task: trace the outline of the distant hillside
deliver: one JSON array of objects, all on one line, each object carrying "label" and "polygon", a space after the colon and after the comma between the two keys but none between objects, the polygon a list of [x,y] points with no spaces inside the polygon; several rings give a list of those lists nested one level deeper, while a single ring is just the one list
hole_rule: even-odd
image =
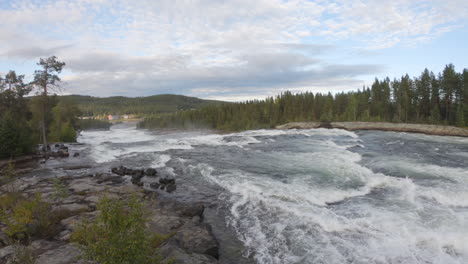
[{"label": "distant hillside", "polygon": [[164,94],[145,97],[137,97],[133,98],[120,96],[103,98],[79,95],[75,95],[59,96],[61,98],[74,101],[82,112],[82,116],[94,116],[110,114],[140,114],[145,115],[161,113],[169,113],[181,110],[197,109],[209,105],[219,105],[225,103],[221,101],[207,100],[179,95]]}]

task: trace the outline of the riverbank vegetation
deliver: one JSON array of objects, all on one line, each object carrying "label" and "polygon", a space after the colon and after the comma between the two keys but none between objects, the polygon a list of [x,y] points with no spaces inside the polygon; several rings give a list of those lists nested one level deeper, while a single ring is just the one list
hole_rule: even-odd
[{"label": "riverbank vegetation", "polygon": [[364,87],[356,91],[344,92],[333,94],[313,93],[309,92],[296,94],[285,92],[275,97],[270,97],[264,100],[256,100],[237,103],[231,103],[218,106],[208,106],[198,110],[181,111],[171,114],[155,115],[147,118],[139,124],[139,128],[207,128],[231,131],[266,128],[272,128],[278,125],[290,122],[309,121],[329,122],[334,121],[362,121],[456,125],[462,127],[467,126],[468,116],[468,70],[466,69],[459,73],[455,71],[454,65],[450,64],[445,67],[442,73],[436,74],[426,69],[417,77],[411,78],[408,74],[393,80],[386,78],[382,80],[376,79],[371,87]]},{"label": "riverbank vegetation", "polygon": [[[55,95],[50,96],[51,88],[57,87],[60,80],[57,75],[65,64],[57,61],[55,57],[51,57],[46,59],[41,59],[39,63],[41,70],[36,71],[32,82],[28,83],[24,82],[24,75],[18,75],[15,71],[11,71],[4,76],[0,76],[0,158],[9,158],[26,154],[33,152],[37,144],[50,141],[55,142],[75,142],[79,125],[77,121],[80,111],[72,101],[65,98],[59,98]],[[32,97],[26,97],[34,91],[39,95]]]}]

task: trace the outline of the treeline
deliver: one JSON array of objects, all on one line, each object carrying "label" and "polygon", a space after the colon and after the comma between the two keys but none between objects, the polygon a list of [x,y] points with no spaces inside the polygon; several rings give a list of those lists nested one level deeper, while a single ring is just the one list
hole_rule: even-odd
[{"label": "treeline", "polygon": [[[55,73],[59,73],[64,64],[56,61],[55,56],[44,60],[42,58],[38,64],[42,68],[34,73],[34,81],[25,84],[24,75],[17,75],[15,71],[11,71],[4,76],[0,76],[0,158],[9,158],[25,154],[31,153],[35,150],[35,146],[41,142],[47,142],[47,139],[53,142],[75,142],[79,127],[77,118],[80,114],[79,110],[73,102],[63,98],[59,99],[56,95],[48,96],[51,88],[57,87],[60,80]],[[35,90],[41,95],[29,98],[26,96]]]},{"label": "treeline", "polygon": [[210,105],[220,105],[222,102],[210,100],[205,100],[197,98],[178,95],[163,94],[145,97],[138,97],[132,98],[119,96],[103,98],[77,95],[62,96],[60,97],[72,100],[77,104],[83,116],[92,117],[98,117],[105,118],[110,114],[117,115],[132,114],[138,116],[165,113],[170,113],[182,110],[198,109]]},{"label": "treeline", "polygon": [[391,81],[388,77],[382,80],[375,79],[371,87],[364,87],[357,91],[336,93],[335,95],[309,92],[297,94],[285,92],[275,97],[270,97],[264,100],[256,100],[239,103],[227,104],[219,106],[208,106],[198,110],[182,111],[171,114],[155,115],[147,118],[138,125],[142,128],[208,128],[233,131],[264,128],[271,128],[283,123],[302,121],[319,121],[323,122],[340,121],[359,121],[420,123],[454,125],[462,127],[467,126],[468,116],[468,70],[464,69],[461,73],[456,73],[454,65],[450,64],[445,67],[442,73],[436,74],[426,69],[418,77],[412,78],[407,74]]},{"label": "treeline", "polygon": [[79,122],[79,128],[82,130],[109,130],[112,124],[109,122],[105,120],[94,119],[90,118],[92,119],[80,119]]}]

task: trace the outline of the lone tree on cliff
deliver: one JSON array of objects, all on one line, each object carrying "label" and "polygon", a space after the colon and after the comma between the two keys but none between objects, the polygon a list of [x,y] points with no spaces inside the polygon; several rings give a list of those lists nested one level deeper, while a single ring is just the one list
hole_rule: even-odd
[{"label": "lone tree on cliff", "polygon": [[41,58],[37,65],[41,66],[42,70],[37,70],[35,71],[33,84],[40,88],[39,93],[42,94],[42,113],[41,130],[42,134],[43,148],[44,152],[48,151],[47,133],[47,129],[46,114],[48,111],[48,94],[50,90],[55,91],[61,88],[59,84],[61,80],[58,75],[62,70],[65,65],[65,63],[58,60],[56,56],[52,56],[45,59]]}]

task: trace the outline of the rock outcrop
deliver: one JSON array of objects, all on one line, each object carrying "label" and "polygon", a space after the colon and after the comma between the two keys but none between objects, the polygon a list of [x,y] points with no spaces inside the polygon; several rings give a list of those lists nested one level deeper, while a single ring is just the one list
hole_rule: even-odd
[{"label": "rock outcrop", "polygon": [[[87,168],[77,168],[69,172],[77,172],[76,176],[62,176],[57,178],[23,177],[8,185],[0,188],[14,188],[29,197],[41,192],[42,200],[51,205],[51,215],[66,212],[66,216],[59,221],[56,232],[49,240],[34,238],[28,249],[35,255],[37,264],[88,264],[95,263],[80,259],[81,251],[77,246],[70,243],[70,236],[81,221],[95,219],[99,214],[96,205],[102,197],[118,199],[125,199],[135,195],[147,201],[147,207],[150,213],[150,220],[147,224],[148,232],[163,234],[169,237],[158,250],[163,258],[176,264],[191,263],[202,263],[207,264],[218,263],[219,253],[219,244],[209,225],[202,220],[205,208],[203,204],[195,204],[183,203],[168,199],[158,201],[156,192],[149,192],[141,188],[142,183],[141,179],[146,176],[153,181],[153,187],[157,185],[157,189],[172,192],[176,187],[175,179],[163,177],[157,178],[158,173],[154,168],[142,169],[133,169],[122,167],[112,168],[112,173],[78,174]],[[6,234],[0,231],[0,263],[11,263],[20,249],[13,243]],[[63,196],[57,196],[57,182],[63,185]]]}]

